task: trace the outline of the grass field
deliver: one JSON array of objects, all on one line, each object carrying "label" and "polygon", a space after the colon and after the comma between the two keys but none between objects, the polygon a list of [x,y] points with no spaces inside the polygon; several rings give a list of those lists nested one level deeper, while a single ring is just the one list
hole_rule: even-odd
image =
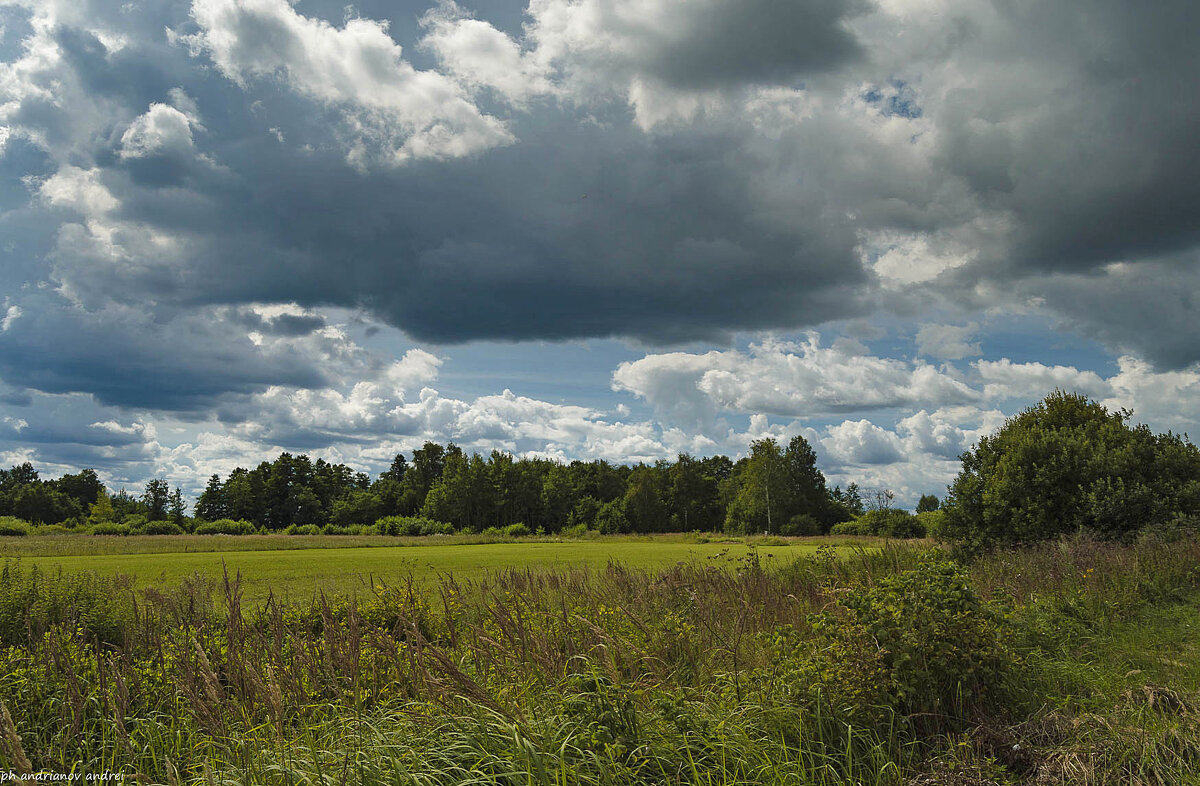
[{"label": "grass field", "polygon": [[[820,538],[762,542],[724,542],[681,536],[469,544],[454,538],[435,545],[320,548],[348,542],[330,538],[296,550],[288,540],[82,539],[57,544],[29,537],[3,565],[0,583],[0,773],[120,772],[128,782],[244,786],[352,785],[461,786],[1067,786],[1200,784],[1200,541],[1148,539],[1126,547],[1076,538],[957,563],[929,542],[854,549],[853,541]],[[242,584],[170,583],[195,571],[218,573],[223,562],[243,574]],[[346,597],[366,574],[420,576],[423,587],[394,583]],[[236,542],[241,550],[114,555],[115,548],[224,547]],[[262,603],[267,588],[290,590],[295,603]],[[311,599],[321,585],[344,593],[338,599]],[[117,573],[138,573],[143,592]],[[29,567],[63,565],[63,575]]]},{"label": "grass field", "polygon": [[431,545],[430,539],[260,536],[240,537],[202,536],[151,536],[136,538],[66,536],[22,539],[18,542],[0,544],[0,558],[19,558],[24,565],[52,571],[123,574],[135,577],[139,585],[174,586],[195,573],[219,578],[227,569],[231,576],[241,572],[247,598],[264,598],[269,592],[288,597],[310,597],[318,589],[333,594],[348,594],[367,587],[374,578],[391,583],[411,575],[421,581],[450,572],[458,579],[477,579],[504,569],[560,569],[570,567],[601,568],[611,561],[635,568],[664,568],[680,562],[734,566],[754,547],[765,564],[782,565],[828,544],[844,550],[873,545],[870,540],[837,538],[747,539],[701,542],[699,537],[615,537],[581,541],[532,540],[480,543],[467,538],[440,539]]}]

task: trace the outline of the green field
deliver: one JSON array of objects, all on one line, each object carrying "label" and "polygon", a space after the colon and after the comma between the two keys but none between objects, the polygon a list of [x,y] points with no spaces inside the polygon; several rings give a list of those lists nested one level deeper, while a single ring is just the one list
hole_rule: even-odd
[{"label": "green field", "polygon": [[25,538],[18,544],[2,544],[0,558],[19,558],[24,565],[52,571],[118,573],[135,577],[139,585],[174,586],[196,573],[219,578],[227,569],[231,576],[240,573],[246,596],[262,598],[271,593],[300,599],[320,590],[334,594],[352,593],[377,581],[391,583],[413,576],[420,581],[451,572],[457,579],[479,579],[505,569],[560,569],[574,567],[602,568],[611,561],[638,568],[664,568],[680,562],[734,566],[754,547],[765,564],[780,565],[813,552],[822,545],[834,545],[847,551],[866,541],[824,538],[774,539],[753,547],[754,539],[706,542],[680,537],[634,538],[616,537],[582,541],[533,540],[514,542],[473,543],[460,541],[430,545],[413,538],[400,545],[387,545],[400,539],[323,537],[291,538],[284,536],[235,537],[193,536],[162,536],[127,538],[69,536],[54,538]]},{"label": "green field", "polygon": [[[684,535],[481,543],[459,538],[403,547],[323,539],[296,550],[288,538],[27,540],[9,550],[0,585],[0,773],[117,772],[128,782],[244,786],[319,784],[423,786],[748,786],[1074,786],[1078,784],[1200,784],[1200,703],[1196,616],[1200,601],[1200,541],[1148,539],[1124,546],[1078,538],[979,557],[964,566],[935,545],[911,541],[855,550],[854,541],[828,538],[713,542]],[[161,592],[137,592],[109,572],[137,573],[143,587],[198,571],[218,574],[224,562],[244,574],[252,593],[288,589],[299,602],[264,605],[194,580]],[[365,575],[417,575],[422,592],[395,585],[326,603],[307,602],[318,586],[351,593]],[[572,571],[569,566],[602,567],[610,559],[651,569]],[[487,585],[436,581],[444,571],[465,578],[488,576]],[[48,574],[30,564],[96,572]],[[827,544],[843,547],[810,559],[796,559]],[[168,545],[177,552],[112,553]],[[203,544],[234,550],[185,552]]]}]

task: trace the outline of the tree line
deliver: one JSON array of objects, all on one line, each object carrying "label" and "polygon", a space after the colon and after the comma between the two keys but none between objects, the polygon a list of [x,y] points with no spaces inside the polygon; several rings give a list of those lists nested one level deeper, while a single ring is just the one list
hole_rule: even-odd
[{"label": "tree line", "polygon": [[33,522],[74,527],[119,521],[136,526],[165,520],[187,531],[206,521],[243,520],[259,530],[275,532],[301,527],[370,525],[392,516],[420,517],[468,532],[519,525],[551,534],[572,526],[607,533],[645,533],[694,530],[795,535],[828,533],[834,525],[862,514],[865,504],[857,486],[828,488],[810,443],[798,435],[784,445],[771,438],[752,441],[748,455],[735,461],[722,455],[699,458],[681,453],[676,460],[634,465],[614,464],[603,460],[562,462],[493,451],[489,455],[467,454],[458,445],[427,442],[410,455],[397,454],[388,469],[375,478],[348,466],[286,452],[253,468],[238,467],[224,477],[213,473],[189,517],[182,493],[160,478],[150,481],[140,496],[119,492],[110,496],[92,469],[43,482],[29,463],[0,472],[0,513]]}]

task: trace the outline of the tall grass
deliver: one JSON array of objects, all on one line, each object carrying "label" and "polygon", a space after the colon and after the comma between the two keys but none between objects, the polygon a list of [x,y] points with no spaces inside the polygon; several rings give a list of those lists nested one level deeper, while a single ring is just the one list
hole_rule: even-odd
[{"label": "tall grass", "polygon": [[[1185,598],[1195,590],[1200,546],[1190,543],[1111,547],[1080,541],[989,558],[963,570],[926,545],[890,546],[841,558],[830,549],[780,568],[765,568],[755,553],[733,565],[691,564],[652,573],[611,564],[602,570],[509,570],[478,580],[376,582],[355,598],[315,596],[305,603],[246,602],[236,574],[218,582],[196,578],[170,591],[136,590],[124,579],[45,574],[9,562],[0,578],[0,710],[0,767],[123,772],[147,782],[267,784],[332,783],[463,784],[896,784],[953,770],[1060,773],[1060,782],[1077,769],[1101,778],[1123,773],[1146,779],[1194,775],[1194,699],[1177,691],[1130,694],[1094,720],[1070,725],[1071,697],[1097,688],[1070,661],[1071,640],[1052,631],[1059,617],[1091,632],[1154,604]],[[1008,742],[1038,752],[1033,766],[1004,760],[998,752]],[[1154,731],[1142,738],[1127,733],[1135,721]],[[1049,707],[1047,690],[1064,697]]]}]

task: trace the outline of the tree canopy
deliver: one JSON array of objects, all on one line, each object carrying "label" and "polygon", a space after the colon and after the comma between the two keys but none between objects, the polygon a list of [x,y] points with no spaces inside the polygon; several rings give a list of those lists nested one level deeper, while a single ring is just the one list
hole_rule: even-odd
[{"label": "tree canopy", "polygon": [[1144,527],[1163,526],[1177,519],[1200,516],[1200,451],[1184,437],[1171,433],[1155,434],[1145,425],[1129,426],[1130,411],[1113,412],[1081,395],[1057,390],[1036,405],[1009,419],[997,433],[981,438],[977,446],[962,456],[962,467],[944,503],[946,537],[972,550],[1037,541],[1083,530],[1103,539],[1127,540]]}]

